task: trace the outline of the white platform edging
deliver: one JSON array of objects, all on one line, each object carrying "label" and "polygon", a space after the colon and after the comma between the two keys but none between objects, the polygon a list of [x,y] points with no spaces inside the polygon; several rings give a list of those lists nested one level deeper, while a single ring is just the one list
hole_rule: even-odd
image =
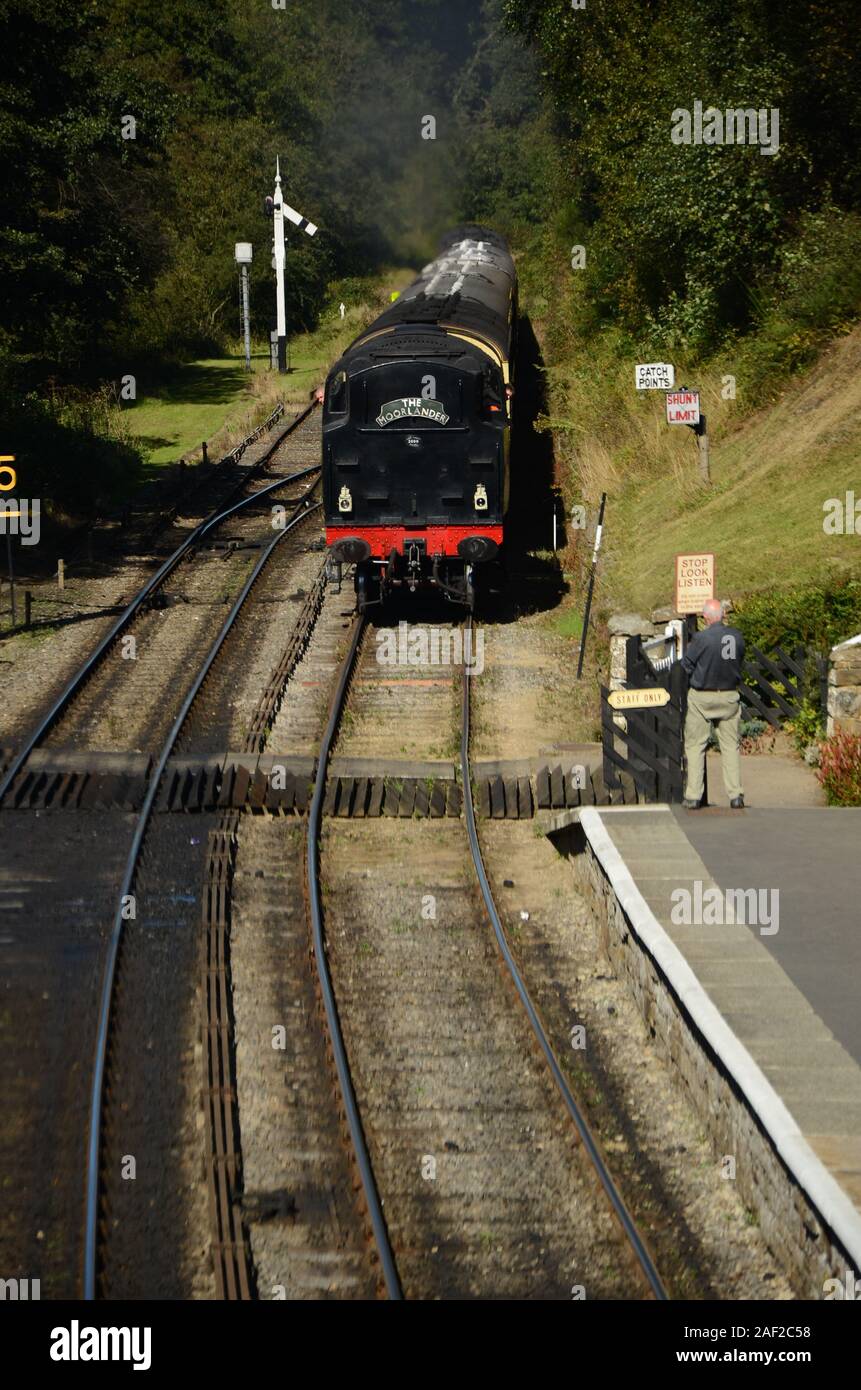
[{"label": "white platform edging", "polygon": [[[609,881],[636,935],[660,968],[700,1031],[741,1090],[788,1168],[854,1261],[856,1271],[861,1270],[861,1215],[845,1192],[803,1136],[795,1119],[749,1052],[733,1032],[684,957],[646,903],[622,857],[603,824],[601,809],[582,808],[579,822]],[[671,813],[668,807],[652,806],[652,810]]]}]

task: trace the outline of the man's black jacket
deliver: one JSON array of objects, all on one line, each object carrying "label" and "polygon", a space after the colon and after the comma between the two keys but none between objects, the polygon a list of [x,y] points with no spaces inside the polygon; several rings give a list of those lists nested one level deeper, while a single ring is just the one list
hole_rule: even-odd
[{"label": "man's black jacket", "polygon": [[682,660],[683,667],[688,676],[691,688],[698,690],[736,690],[742,677],[742,662],[745,650],[744,638],[738,629],[718,622],[698,633],[689,644]]}]

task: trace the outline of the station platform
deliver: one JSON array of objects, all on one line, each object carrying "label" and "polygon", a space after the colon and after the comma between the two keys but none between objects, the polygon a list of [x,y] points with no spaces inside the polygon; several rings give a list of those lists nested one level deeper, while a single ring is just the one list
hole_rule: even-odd
[{"label": "station platform", "polygon": [[[587,887],[616,936],[616,966],[627,971],[644,1013],[661,1014],[655,986],[643,978],[651,973],[672,996],[679,1012],[667,1035],[682,1021],[698,1038],[702,1056],[716,1063],[732,1093],[741,1096],[755,1127],[764,1132],[789,1175],[836,1238],[857,1273],[861,1265],[861,810],[819,806],[818,786],[803,766],[768,767],[769,758],[750,759],[762,767],[743,770],[749,809],[731,812],[723,798],[718,766],[709,787],[724,803],[694,812],[659,805],[592,808],[556,814],[547,829],[553,838],[566,836],[586,869],[574,874]],[[785,794],[796,774],[810,794],[794,796],[787,807]],[[639,956],[632,967],[624,936],[630,927]],[[679,1067],[695,1089],[697,1063]],[[739,1131],[737,1115],[726,1133]]]}]

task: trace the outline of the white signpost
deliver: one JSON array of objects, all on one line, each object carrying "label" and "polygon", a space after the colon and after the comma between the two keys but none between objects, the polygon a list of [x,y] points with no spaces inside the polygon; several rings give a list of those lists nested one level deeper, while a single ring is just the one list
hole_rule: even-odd
[{"label": "white signpost", "polygon": [[681,424],[691,426],[699,425],[700,419],[700,399],[698,391],[679,390],[666,393],[666,415],[668,424]]},{"label": "white signpost", "polygon": [[280,161],[276,158],[276,174],[274,195],[271,201],[274,226],[273,264],[276,274],[276,321],[278,368],[281,373],[286,372],[286,317],[284,280],[285,276],[285,251],[284,222],[285,218],[313,237],[319,228],[300,213],[284,202],[281,188]]},{"label": "white signpost", "polygon": [[653,389],[669,391],[674,387],[674,365],[667,363],[649,363],[635,365],[635,384],[637,390]]},{"label": "white signpost", "polygon": [[251,356],[250,333],[248,268],[252,261],[252,243],[238,242],[235,245],[235,260],[240,270],[241,280],[241,299],[242,309],[241,316],[244,341],[246,370],[251,372]]}]

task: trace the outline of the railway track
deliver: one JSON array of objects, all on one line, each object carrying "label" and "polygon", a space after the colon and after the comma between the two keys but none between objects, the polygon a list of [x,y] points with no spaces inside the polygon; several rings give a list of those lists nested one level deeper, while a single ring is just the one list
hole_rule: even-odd
[{"label": "railway track", "polygon": [[[98,1292],[101,1241],[118,1223],[107,1218],[104,1203],[105,1174],[103,1161],[105,1104],[116,1089],[111,1063],[120,951],[124,933],[135,924],[139,876],[145,844],[160,838],[150,819],[168,756],[195,721],[192,713],[206,702],[206,681],[213,687],[220,654],[242,619],[246,623],[252,594],[273,603],[291,567],[280,573],[267,599],[266,588],[274,557],[291,549],[295,532],[320,504],[310,504],[320,466],[306,463],[269,482],[259,476],[264,465],[299,455],[316,444],[312,406],[280,434],[242,481],[248,494],[198,525],[170,555],[118,619],[98,647],[10,759],[0,783],[0,799],[8,794],[6,807],[16,805],[16,791],[28,778],[28,763],[41,745],[66,741],[86,747],[105,735],[104,724],[95,724],[86,704],[99,711],[104,694],[113,695],[120,684],[117,673],[135,670],[136,663],[110,662],[122,643],[133,637],[151,639],[146,627],[156,615],[176,613],[195,624],[194,641],[174,643],[176,675],[170,682],[163,649],[160,659],[165,695],[159,682],[148,696],[152,709],[140,727],[135,724],[142,703],[133,685],[118,707],[130,741],[141,731],[159,731],[160,747],[142,804],[134,817],[101,818],[100,826],[84,812],[68,833],[56,834],[61,822],[37,811],[6,822],[23,845],[11,858],[37,859],[43,838],[53,871],[48,877],[30,868],[23,890],[34,910],[32,940],[21,939],[24,997],[42,977],[42,1001],[69,996],[58,1032],[66,1038],[65,1047],[51,1052],[51,1066],[29,1068],[47,1089],[45,1078],[58,1071],[65,1100],[79,1087],[84,1065],[75,1046],[86,1033],[86,1025],[67,1038],[69,1015],[95,1001],[97,973],[102,975],[98,993],[98,1020],[90,1094],[86,1164],[82,1286],[89,1299]],[[223,1103],[219,1108],[218,1086],[223,1075],[223,1060],[216,1051],[226,993],[216,914],[210,939],[215,949],[204,982],[215,986],[207,1000],[211,1018],[204,1064],[217,1084],[208,1087],[211,1206],[214,1222],[224,1214],[222,1170],[231,1179],[229,1151],[225,1160]],[[70,1272],[77,1264],[75,1239],[66,1213],[79,1170],[54,1095],[50,1106],[58,1156],[51,1192],[38,1216],[50,1228],[57,1265]],[[198,570],[213,573],[221,567],[216,598],[205,589],[198,605],[157,607],[183,574],[187,590],[193,587]],[[257,747],[283,681],[283,668],[275,665],[270,683],[256,685],[257,723],[249,727],[246,744]],[[258,518],[261,503],[278,502],[286,507],[285,525],[273,535],[268,512],[263,523]],[[97,927],[111,896],[113,926],[106,946]],[[15,1031],[27,1052],[33,1052],[34,1019]],[[58,937],[55,962],[37,961],[41,944]],[[34,1153],[48,1152],[52,1148],[50,1131],[34,1136]],[[217,610],[225,587],[235,591],[227,618]],[[241,523],[240,535],[219,548],[206,548]],[[229,841],[230,825],[223,820],[214,841]],[[68,900],[78,881],[87,885],[81,897]],[[72,1287],[61,1277],[55,1291],[72,1294]],[[235,1281],[245,1292],[251,1290],[246,1272]],[[223,553],[236,562],[225,579]],[[281,654],[281,663],[291,661],[290,640]],[[129,1107],[123,1098],[113,1108],[118,1115]],[[76,1059],[69,1069],[69,1044]],[[226,705],[223,689],[215,703]],[[80,862],[92,865],[89,877]],[[46,1014],[57,1006],[41,1004]]]},{"label": "railway track", "polygon": [[[125,866],[107,951],[100,1006],[91,1098],[91,1114],[88,1138],[84,1268],[84,1294],[87,1299],[95,1298],[98,1267],[97,1243],[100,1193],[100,1156],[102,1137],[102,1110],[106,1081],[108,1038],[114,994],[114,984],[122,938],[135,883],[146,832],[167,762],[213,665],[262,572],[276,548],[308,515],[307,499],[303,499],[290,520],[266,546],[239,594],[197,673],[161,749],[137,823]],[[224,1004],[215,1005],[208,1037],[219,1030]],[[247,1289],[247,1262],[242,1262],[237,1288]],[[223,1071],[224,1058],[217,1067],[214,1056],[210,1056],[209,1065],[213,1079]],[[230,822],[221,825],[216,833],[220,840],[231,833]],[[223,1194],[219,1193],[219,1211],[222,1215],[226,1210]],[[212,1120],[212,1128],[221,1131],[220,1115]],[[217,1139],[213,1147],[215,1154],[223,1152]]]},{"label": "railway track", "polygon": [[[189,558],[200,552],[205,541],[234,518],[239,516],[269,496],[319,471],[318,462],[267,483],[262,483],[235,502],[231,500],[191,530],[184,539],[168,556],[120,614],[92,653],[73,675],[58,696],[17,747],[0,775],[0,805],[21,774],[32,755],[56,729],[62,717],[68,713],[103,665],[108,654],[116,650],[120,640],[136,620],[164,594],[169,580]],[[285,443],[304,427],[316,410],[315,402],[296,417],[258,461],[254,468],[236,484],[235,492],[243,491],[257,482],[260,473]]]},{"label": "railway track", "polygon": [[[445,879],[435,895],[417,891],[415,877],[423,868],[412,821],[391,826],[384,844],[361,836],[351,849],[323,819],[328,769],[341,725],[359,720],[345,741],[366,749],[368,736],[389,747],[393,728],[420,729],[439,740],[455,689],[450,678],[420,668],[404,679],[369,680],[369,655],[361,656],[366,627],[358,618],[350,630],[321,742],[305,844],[308,904],[319,986],[350,1138],[387,1296],[570,1296],[569,1288],[590,1285],[589,1296],[627,1296],[614,1281],[587,1280],[582,1267],[613,1259],[622,1272],[622,1285],[658,1299],[667,1296],[645,1243],[631,1219],[586,1123],[515,963],[482,861],[473,801],[469,751],[471,678],[468,663],[460,670],[460,758],[465,821],[435,826],[432,874]],[[422,950],[410,949],[422,926],[399,926],[396,947],[387,939],[386,917],[444,897],[447,918],[470,944],[440,951],[438,927],[426,926]],[[364,901],[358,882],[401,854],[410,857],[413,867],[383,899]],[[558,1209],[550,1213],[529,1172],[530,1161],[543,1171]],[[387,727],[385,690],[398,683],[402,687]],[[465,827],[473,883],[465,882],[461,857]],[[595,1230],[583,1231],[583,1200],[593,1204]],[[488,924],[507,980],[503,982],[488,943]],[[408,980],[423,965],[422,952],[431,966],[427,976]],[[480,887],[484,913],[475,913],[474,884]],[[529,1075],[527,1087],[512,1079],[524,1065]],[[426,1105],[421,1098],[425,1073],[432,1093]],[[412,996],[399,1014],[397,992]],[[350,703],[350,691],[376,686]],[[480,1069],[477,1080],[464,1073],[471,1065]],[[580,1236],[583,1252],[570,1249]]]},{"label": "railway track", "polygon": [[[142,1278],[132,1269],[148,1239],[147,1210],[162,1200],[166,1186],[182,1187],[176,1150],[194,1147],[176,1122],[168,1123],[162,1149],[149,1149],[134,1215],[118,1160],[136,1148],[127,1112],[138,1109],[138,1148],[160,1122],[159,1074],[139,1049],[139,1025],[155,1013],[146,995],[151,953],[162,949],[165,925],[180,926],[193,877],[202,886],[202,1067],[210,1247],[216,1296],[566,1296],[579,1258],[565,1224],[599,1189],[584,1176],[577,1152],[582,1147],[599,1174],[606,1205],[587,1241],[589,1262],[624,1265],[624,1277],[662,1297],[661,1282],[590,1137],[508,949],[486,874],[483,872],[469,769],[470,672],[381,672],[363,624],[327,592],[318,561],[313,582],[292,596],[290,628],[273,635],[259,602],[271,559],[311,510],[297,495],[289,526],[263,543],[246,534],[231,539],[234,550],[260,552],[214,636],[201,633],[184,674],[184,698],[139,726],[131,718],[126,743],[158,730],[157,751],[126,819],[128,837],[106,878],[112,880],[112,919],[98,1002],[98,1030],[90,1092],[83,1272],[85,1296],[147,1296],[147,1289],[168,1287],[171,1252]],[[331,828],[347,813],[404,841],[390,845],[387,833],[354,847],[374,872],[382,859],[410,851],[411,812],[444,818],[428,829],[432,873],[450,880],[440,886],[455,923],[452,954],[427,940],[433,1007],[408,1005],[405,1038],[375,1058],[367,1040],[384,1036],[404,968],[392,957],[366,991],[366,960],[350,956],[350,911],[343,913]],[[0,790],[16,806],[38,747],[67,740],[89,746],[104,690],[114,690],[104,657],[151,612],[183,559],[254,503],[288,485],[306,484],[314,468],[300,468],[197,526],[124,612],[79,674],[10,761]],[[310,803],[303,802],[302,776],[290,793],[292,810],[308,810],[307,827],[242,813],[268,808],[275,767],[243,775],[243,756],[252,766],[264,751],[316,767]],[[248,1075],[260,1064],[261,1017],[286,1019],[295,1105],[284,1112],[282,1060],[264,1052],[269,1099],[262,1106]],[[394,797],[384,766],[391,753],[460,760],[460,786],[413,778]],[[198,854],[178,862],[175,831],[153,809],[199,810]],[[334,790],[326,784],[334,748],[370,753],[368,769],[378,762],[379,777],[340,778]],[[243,646],[246,666],[243,700],[236,700],[234,666],[221,658],[240,621],[261,610]],[[182,765],[238,749],[228,793]],[[428,1062],[436,1097],[410,1112],[411,1096],[397,1087]],[[155,1027],[178,1036],[183,1003],[166,989]],[[419,1159],[453,1180],[447,1193],[413,1172]],[[312,985],[300,941],[307,912],[318,982]],[[523,809],[533,793],[522,785],[504,788],[508,806]],[[503,986],[487,924],[521,1000]],[[428,1138],[436,1110],[455,1137]],[[548,1204],[528,1170],[535,1162],[554,1199]],[[276,1174],[265,1155],[274,1131],[282,1168]],[[266,1004],[249,1000],[248,969],[262,994],[275,992]],[[142,898],[152,906],[140,927],[128,907]],[[434,1013],[445,1036],[438,1050],[428,1030]],[[495,782],[480,784],[493,815]],[[547,1096],[558,1085],[566,1121]],[[181,1095],[169,1096],[165,1114],[181,1110]],[[605,1280],[594,1296],[621,1296]],[[193,952],[174,966],[178,977],[190,968]],[[231,975],[232,956],[239,955],[240,989]],[[459,1074],[463,1052],[476,1077]],[[460,706],[459,750],[451,727]],[[503,1176],[493,1181],[495,1147]]]}]

